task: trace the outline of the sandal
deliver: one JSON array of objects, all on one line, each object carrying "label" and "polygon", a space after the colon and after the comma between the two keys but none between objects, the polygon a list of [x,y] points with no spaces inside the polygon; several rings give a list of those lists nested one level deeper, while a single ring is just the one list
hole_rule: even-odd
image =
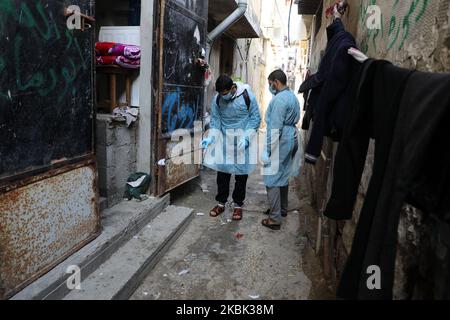
[{"label": "sandal", "polygon": [[233,221],[241,221],[243,217],[243,209],[241,208],[235,208],[233,214],[233,218],[232,216]]},{"label": "sandal", "polygon": [[263,213],[265,214],[263,215],[270,215],[271,211],[271,209],[269,209]]},{"label": "sandal", "polygon": [[264,219],[262,222],[262,224],[263,226],[276,231],[281,230],[281,224],[278,224],[273,220],[269,218],[270,219]]},{"label": "sandal", "polygon": [[210,212],[210,216],[215,218],[219,216],[225,212],[225,206],[216,205]]}]

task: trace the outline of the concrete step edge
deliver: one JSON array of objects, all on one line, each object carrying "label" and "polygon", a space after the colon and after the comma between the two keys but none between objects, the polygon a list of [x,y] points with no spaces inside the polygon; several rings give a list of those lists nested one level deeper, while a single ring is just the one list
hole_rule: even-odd
[{"label": "concrete step edge", "polygon": [[192,221],[194,217],[194,210],[189,208],[190,213],[181,223],[177,228],[161,245],[155,252],[141,267],[138,271],[127,283],[113,298],[113,300],[128,300],[134,293],[143,282],[148,275],[155,267],[169,250],[172,246],[179,238],[181,236]]},{"label": "concrete step edge", "polygon": [[[160,216],[152,223],[152,228],[157,228],[158,219],[170,219],[170,214],[175,214],[180,215],[180,210],[183,211],[184,217],[178,221],[172,223],[176,224],[169,234],[163,235],[161,240],[157,243],[156,247],[150,248],[148,254],[143,261],[139,263],[138,268],[131,269],[124,279],[119,281],[116,285],[107,283],[103,295],[90,290],[96,289],[96,278],[103,274],[107,274],[107,269],[112,265],[121,269],[127,269],[121,267],[125,262],[121,261],[124,255],[122,251],[126,251],[133,247],[132,239],[120,249],[107,261],[103,264],[93,273],[82,282],[83,287],[88,287],[89,292],[76,292],[70,293],[63,299],[68,300],[88,300],[92,299],[99,300],[124,300],[129,299],[147,276],[171,247],[175,241],[179,238],[192,220],[194,216],[194,209],[172,206],[168,206]],[[144,229],[139,235],[148,232]]]},{"label": "concrete step edge", "polygon": [[101,235],[96,239],[81,249],[45,275],[28,286],[11,298],[11,300],[57,300],[61,299],[69,293],[66,283],[68,278],[72,275],[66,273],[67,266],[74,265],[79,266],[81,270],[82,278],[86,278],[93,272],[139,232],[169,206],[170,200],[170,194],[159,199],[145,212],[141,212],[135,215],[131,221],[117,233],[110,238],[106,239]]}]

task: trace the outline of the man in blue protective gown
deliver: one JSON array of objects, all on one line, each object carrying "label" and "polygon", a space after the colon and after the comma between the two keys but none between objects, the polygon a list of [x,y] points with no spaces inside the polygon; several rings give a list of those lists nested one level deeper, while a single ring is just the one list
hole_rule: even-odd
[{"label": "man in blue protective gown", "polygon": [[281,230],[282,217],[286,217],[288,213],[288,201],[289,179],[299,175],[300,171],[303,151],[299,131],[296,127],[300,119],[300,107],[298,99],[295,95],[287,86],[287,78],[285,73],[281,70],[276,70],[268,77],[269,85],[269,89],[273,95],[273,99],[269,105],[266,115],[267,135],[266,145],[261,156],[261,161],[264,165],[264,180],[267,190],[270,209],[265,213],[269,215],[269,218],[262,221],[263,226],[267,227],[273,230]]},{"label": "man in blue protective gown", "polygon": [[246,195],[248,175],[252,173],[257,167],[257,152],[252,150],[257,150],[256,135],[261,123],[261,119],[259,107],[255,97],[249,85],[234,82],[230,77],[223,75],[216,80],[216,89],[217,93],[212,102],[211,113],[211,127],[208,137],[202,141],[201,146],[207,150],[204,161],[205,166],[217,171],[217,179],[218,193],[216,197],[217,205],[210,211],[210,216],[217,217],[224,213],[230,192],[230,182],[232,175],[235,175],[235,188],[232,196],[234,203],[233,220],[240,221],[243,217],[243,207]]}]

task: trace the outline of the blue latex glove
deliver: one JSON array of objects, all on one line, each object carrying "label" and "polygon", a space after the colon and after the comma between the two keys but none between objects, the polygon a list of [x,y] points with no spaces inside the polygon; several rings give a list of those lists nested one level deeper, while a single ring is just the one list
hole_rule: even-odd
[{"label": "blue latex glove", "polygon": [[270,158],[266,150],[261,156],[261,161],[264,166],[268,166],[270,163]]},{"label": "blue latex glove", "polygon": [[207,138],[203,140],[202,141],[200,147],[204,149],[207,149],[210,145],[214,143],[214,141],[212,137],[208,137],[210,138]]},{"label": "blue latex glove", "polygon": [[247,137],[241,139],[238,145],[238,149],[241,150],[246,150],[249,146],[249,141]]}]

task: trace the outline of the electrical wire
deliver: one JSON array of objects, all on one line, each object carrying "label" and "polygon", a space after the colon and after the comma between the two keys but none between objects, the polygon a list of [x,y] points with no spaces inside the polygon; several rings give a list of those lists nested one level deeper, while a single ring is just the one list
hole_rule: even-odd
[{"label": "electrical wire", "polygon": [[247,47],[246,60],[244,61],[248,62],[249,57],[249,53],[253,39],[249,39],[251,40],[247,43]]},{"label": "electrical wire", "polygon": [[291,44],[290,37],[290,33],[291,19],[293,3],[294,0],[291,0],[289,13],[288,24],[288,43],[290,47]]},{"label": "electrical wire", "polygon": [[235,39],[234,41],[237,48],[242,61],[244,62],[247,60],[245,60],[240,47],[237,41]]},{"label": "electrical wire", "polygon": [[246,81],[248,84],[248,64],[249,54],[251,46],[253,39],[249,39],[251,40],[247,42],[247,50],[245,63],[246,71]]}]

